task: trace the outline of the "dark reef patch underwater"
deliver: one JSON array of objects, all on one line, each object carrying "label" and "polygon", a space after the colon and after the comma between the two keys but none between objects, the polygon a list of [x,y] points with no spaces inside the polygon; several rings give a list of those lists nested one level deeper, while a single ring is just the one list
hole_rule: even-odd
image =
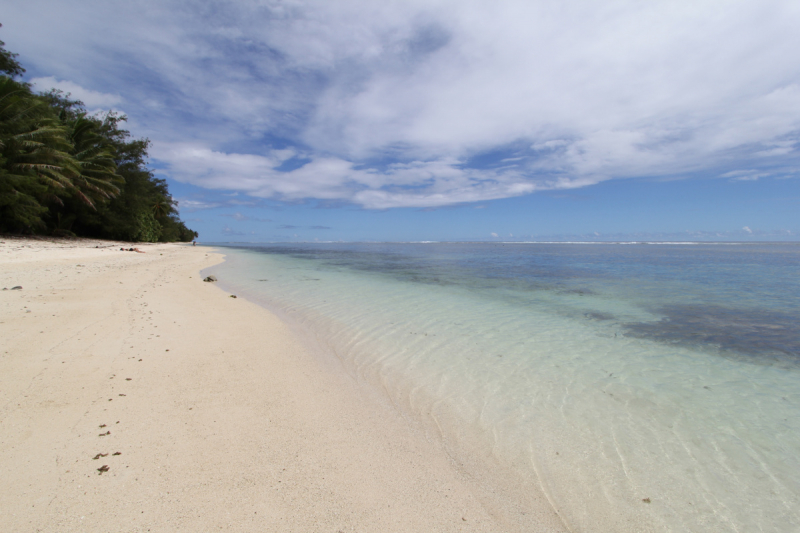
[{"label": "dark reef patch underwater", "polygon": [[775,361],[800,365],[800,322],[797,317],[786,313],[761,309],[751,310],[734,309],[716,306],[684,305],[671,305],[656,309],[655,313],[665,315],[660,321],[624,324],[625,335],[702,349],[716,349],[723,355],[738,357],[747,362],[765,364]]},{"label": "dark reef patch underwater", "polygon": [[[402,282],[461,287],[473,291],[493,292],[519,304],[553,299],[553,311],[571,315],[581,312],[586,319],[620,322],[623,335],[669,344],[677,344],[756,363],[767,363],[778,360],[785,364],[800,364],[800,245],[793,243],[754,243],[632,244],[600,243],[591,244],[481,243],[338,243],[326,244],[253,245],[245,248],[316,262],[321,269],[348,269],[388,276]],[[651,314],[646,321],[629,321],[606,309],[585,309],[591,304],[601,303],[618,298]],[[584,302],[558,301],[557,295],[587,297]]]}]

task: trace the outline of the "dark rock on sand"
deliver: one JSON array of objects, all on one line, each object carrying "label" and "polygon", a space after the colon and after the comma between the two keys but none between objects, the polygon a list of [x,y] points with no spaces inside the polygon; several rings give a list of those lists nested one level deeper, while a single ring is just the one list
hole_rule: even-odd
[{"label": "dark rock on sand", "polygon": [[206,282],[216,282],[217,280],[217,279],[214,275],[206,277],[203,281]]}]

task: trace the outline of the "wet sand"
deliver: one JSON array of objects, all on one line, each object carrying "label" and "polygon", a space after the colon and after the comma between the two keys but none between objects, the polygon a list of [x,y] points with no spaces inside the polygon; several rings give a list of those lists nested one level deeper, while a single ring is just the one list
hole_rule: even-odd
[{"label": "wet sand", "polygon": [[0,288],[23,287],[0,292],[0,472],[0,531],[532,531],[561,531],[556,514],[520,509],[493,497],[493,488],[472,477],[446,453],[442,445],[378,396],[361,387],[333,361],[310,352],[285,324],[265,309],[202,281],[199,271],[222,260],[212,249],[181,244],[138,245],[146,254],[119,251],[123,244],[104,241],[48,241],[0,237]]}]

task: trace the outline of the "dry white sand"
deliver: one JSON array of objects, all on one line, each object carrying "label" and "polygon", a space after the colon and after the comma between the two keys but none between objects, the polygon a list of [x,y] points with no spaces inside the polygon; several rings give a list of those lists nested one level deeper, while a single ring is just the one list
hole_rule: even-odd
[{"label": "dry white sand", "polygon": [[0,293],[0,531],[28,532],[41,531],[302,531],[306,532],[471,531],[562,531],[556,514],[522,508],[493,499],[493,488],[468,476],[437,443],[391,407],[357,385],[344,371],[308,352],[285,324],[265,309],[202,281],[198,271],[223,259],[207,248],[184,245],[140,245],[145,254],[119,251],[121,244],[104,241],[47,241],[0,237],[0,288],[24,287]]}]

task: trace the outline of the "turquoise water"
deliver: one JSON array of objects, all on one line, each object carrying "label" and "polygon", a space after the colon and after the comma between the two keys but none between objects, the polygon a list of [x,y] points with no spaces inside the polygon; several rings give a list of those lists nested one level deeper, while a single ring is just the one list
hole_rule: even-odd
[{"label": "turquoise water", "polygon": [[424,244],[343,244],[259,245],[225,248],[227,262],[209,269],[225,288],[259,302],[310,333],[322,350],[334,354],[357,380],[381,393],[440,437],[456,461],[481,480],[496,474],[500,485],[543,494],[571,531],[800,531],[800,254],[797,244],[552,244],[428,243]]}]

